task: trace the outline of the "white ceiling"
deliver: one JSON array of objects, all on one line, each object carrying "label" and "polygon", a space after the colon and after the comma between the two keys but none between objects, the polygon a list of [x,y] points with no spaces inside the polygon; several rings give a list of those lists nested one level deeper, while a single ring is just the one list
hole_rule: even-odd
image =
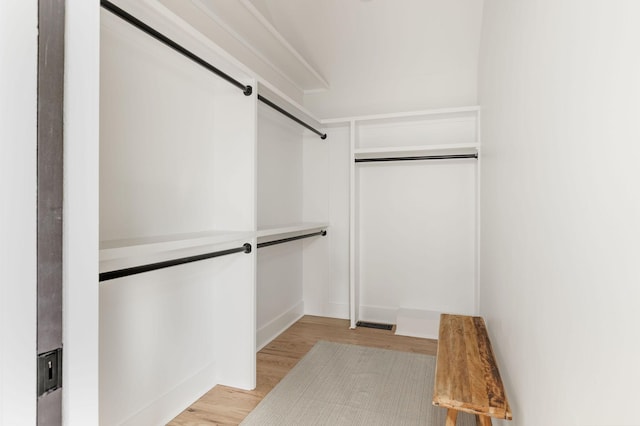
[{"label": "white ceiling", "polygon": [[305,105],[321,117],[462,105],[477,102],[475,85],[482,13],[482,0],[251,0],[256,7],[329,84],[329,91],[305,95]]},{"label": "white ceiling", "polygon": [[[194,20],[194,6],[201,16],[207,16],[211,27],[217,27],[219,32],[209,31],[210,36],[233,54],[237,51],[243,62],[250,62],[253,55],[255,63],[245,63],[267,78],[273,75],[273,83],[295,100],[302,100],[305,106],[320,118],[468,105],[477,103],[476,87],[478,54],[483,0],[174,0],[160,1],[187,20]],[[191,18],[187,12],[188,7],[192,9]],[[225,32],[227,37],[222,36],[220,29]]]}]

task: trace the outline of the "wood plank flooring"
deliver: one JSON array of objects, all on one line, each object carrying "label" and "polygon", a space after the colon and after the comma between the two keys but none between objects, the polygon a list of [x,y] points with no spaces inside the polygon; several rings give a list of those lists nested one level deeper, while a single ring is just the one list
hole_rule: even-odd
[{"label": "wood plank flooring", "polygon": [[394,331],[366,328],[348,329],[350,323],[346,320],[309,316],[306,315],[257,353],[257,386],[255,390],[246,391],[219,385],[215,387],[170,422],[170,426],[201,425],[238,425],[260,401],[297,363],[312,347],[319,340],[390,349],[402,351],[436,355],[437,341],[433,340],[393,335]]}]

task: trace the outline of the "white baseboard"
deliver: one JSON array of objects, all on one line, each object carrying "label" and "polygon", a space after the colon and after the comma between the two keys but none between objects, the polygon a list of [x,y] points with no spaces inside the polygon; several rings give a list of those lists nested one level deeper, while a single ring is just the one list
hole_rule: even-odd
[{"label": "white baseboard", "polygon": [[119,424],[130,426],[147,425],[166,424],[185,409],[216,385],[216,370],[214,362],[181,383],[177,386]]},{"label": "white baseboard", "polygon": [[395,335],[399,335],[432,339],[438,340],[440,312],[426,310],[408,309],[400,308],[397,314]]},{"label": "white baseboard", "polygon": [[363,306],[361,305],[359,309],[359,316],[358,320],[372,322],[390,324],[395,324],[398,310],[397,308],[391,308],[376,306]]},{"label": "white baseboard", "polygon": [[349,319],[349,305],[345,303],[339,303],[331,302],[326,305],[326,316],[332,318],[345,319]]},{"label": "white baseboard", "polygon": [[307,315],[332,318],[343,319],[349,319],[349,305],[342,303],[334,303],[330,302],[315,309],[306,304],[305,305],[305,310],[304,314]]},{"label": "white baseboard", "polygon": [[256,336],[256,346],[258,352],[260,350],[289,327],[304,315],[304,301],[299,301],[298,303],[277,317],[266,324],[262,325],[258,325]]}]

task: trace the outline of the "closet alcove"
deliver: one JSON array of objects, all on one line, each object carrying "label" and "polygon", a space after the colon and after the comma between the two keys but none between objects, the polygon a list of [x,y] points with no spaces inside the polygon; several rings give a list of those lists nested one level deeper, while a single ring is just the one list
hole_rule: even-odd
[{"label": "closet alcove", "polygon": [[437,338],[438,320],[440,312],[476,313],[478,309],[477,275],[479,232],[478,221],[480,156],[479,107],[470,107],[363,116],[325,120],[325,124],[348,128],[350,147],[350,319],[352,329],[361,321],[396,325],[396,333],[418,337]]}]

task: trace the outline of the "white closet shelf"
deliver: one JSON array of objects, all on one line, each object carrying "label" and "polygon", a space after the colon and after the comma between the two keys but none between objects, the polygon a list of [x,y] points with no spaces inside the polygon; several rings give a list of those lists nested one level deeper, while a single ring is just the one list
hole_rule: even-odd
[{"label": "white closet shelf", "polygon": [[100,272],[156,261],[160,261],[177,254],[184,256],[202,253],[209,249],[220,248],[226,248],[233,242],[249,242],[254,237],[255,233],[248,231],[204,231],[192,233],[165,235],[150,237],[114,240],[100,241]]},{"label": "white closet shelf", "polygon": [[310,232],[318,231],[325,229],[329,226],[329,222],[301,222],[299,223],[295,223],[278,226],[262,228],[257,231],[256,236],[259,242],[268,239],[274,239],[274,237],[292,236],[288,234],[300,234]]},{"label": "white closet shelf", "polygon": [[282,237],[289,237],[322,230],[327,228],[329,224],[325,222],[303,222],[265,228],[255,232],[249,231],[209,231],[138,238],[102,241],[100,245],[100,272],[105,272],[117,269],[166,260],[171,258],[195,255],[204,253],[209,250],[226,249],[234,243],[238,244],[249,242],[254,238],[258,238],[258,241],[271,240]]},{"label": "white closet shelf", "polygon": [[100,260],[107,260],[141,254],[148,254],[200,246],[222,244],[243,239],[252,239],[253,233],[249,231],[204,231],[200,232],[166,235],[149,237],[102,241],[100,243]]},{"label": "white closet shelf", "polygon": [[325,119],[321,120],[321,124],[339,124],[351,122],[362,122],[381,121],[411,118],[420,118],[443,116],[459,114],[463,114],[476,113],[481,110],[479,106],[465,106],[467,107],[449,108],[426,110],[412,111],[395,113],[379,114],[345,117]]},{"label": "white closet shelf", "polygon": [[368,158],[382,155],[391,156],[409,156],[435,154],[470,154],[477,152],[480,147],[478,143],[461,143],[459,144],[425,145],[417,146],[386,147],[364,148],[358,148],[354,149],[354,158]]}]

